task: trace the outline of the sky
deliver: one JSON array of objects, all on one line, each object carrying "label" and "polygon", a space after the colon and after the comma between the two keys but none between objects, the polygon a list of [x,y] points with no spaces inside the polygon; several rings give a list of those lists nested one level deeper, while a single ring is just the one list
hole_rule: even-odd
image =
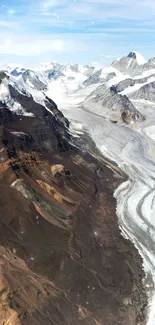
[{"label": "sky", "polygon": [[118,57],[126,55],[131,51],[137,51],[144,55],[145,59],[155,56],[155,0],[42,0],[0,0],[0,64],[14,63],[18,65],[31,66],[36,66],[41,62],[47,62],[56,61],[62,63],[83,63],[98,62],[104,65],[108,65]]}]

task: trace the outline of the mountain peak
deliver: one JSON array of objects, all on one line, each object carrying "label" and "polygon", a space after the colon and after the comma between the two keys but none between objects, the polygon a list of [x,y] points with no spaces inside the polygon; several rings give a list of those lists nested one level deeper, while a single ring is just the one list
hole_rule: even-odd
[{"label": "mountain peak", "polygon": [[141,65],[145,64],[146,62],[145,58],[139,53],[135,51],[133,51],[129,53],[127,57],[129,58],[136,59],[138,64]]}]

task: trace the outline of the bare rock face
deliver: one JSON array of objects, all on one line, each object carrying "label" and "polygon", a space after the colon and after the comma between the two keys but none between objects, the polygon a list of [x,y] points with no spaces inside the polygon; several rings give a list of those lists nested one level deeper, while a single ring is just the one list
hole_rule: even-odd
[{"label": "bare rock face", "polygon": [[138,120],[140,117],[142,121],[143,120],[145,119],[143,118],[141,118],[138,113],[134,113],[130,111],[126,110],[125,112],[124,110],[121,114],[122,119],[124,123],[129,124],[130,124],[134,121]]},{"label": "bare rock face", "polygon": [[6,72],[2,70],[1,72],[0,70],[0,86],[2,82],[5,78],[8,79],[9,79],[9,77]]},{"label": "bare rock face", "polygon": [[[129,124],[133,123],[137,121],[141,121],[140,122],[145,120],[145,118],[134,106],[130,101],[127,96],[123,95],[121,99],[122,99],[121,118],[122,117],[123,122]],[[119,96],[121,96],[120,94]]]}]

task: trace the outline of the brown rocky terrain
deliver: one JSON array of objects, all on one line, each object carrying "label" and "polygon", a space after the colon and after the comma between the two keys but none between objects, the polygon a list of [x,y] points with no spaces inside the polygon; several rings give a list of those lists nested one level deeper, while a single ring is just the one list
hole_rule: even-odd
[{"label": "brown rocky terrain", "polygon": [[[43,108],[29,99],[29,105],[34,104],[29,109],[40,113],[35,117],[19,116],[11,113],[6,106],[1,104],[0,113],[0,325],[145,325],[145,309],[147,301],[143,285],[144,273],[142,269],[142,261],[137,251],[132,244],[121,236],[116,215],[116,202],[112,193],[120,181],[120,175],[108,168],[106,162],[95,158],[71,145],[71,140],[67,130],[68,122],[47,97],[48,108],[53,108],[53,114],[46,114]],[[19,100],[23,105],[23,96]]]}]

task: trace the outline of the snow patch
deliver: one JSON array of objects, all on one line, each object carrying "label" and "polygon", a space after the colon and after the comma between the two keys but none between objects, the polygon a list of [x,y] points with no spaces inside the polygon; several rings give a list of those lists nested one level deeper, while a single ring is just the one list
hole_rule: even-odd
[{"label": "snow patch", "polygon": [[0,100],[2,100],[2,101],[6,99],[9,95],[8,85],[8,81],[7,78],[4,78],[1,84],[0,85]]}]

